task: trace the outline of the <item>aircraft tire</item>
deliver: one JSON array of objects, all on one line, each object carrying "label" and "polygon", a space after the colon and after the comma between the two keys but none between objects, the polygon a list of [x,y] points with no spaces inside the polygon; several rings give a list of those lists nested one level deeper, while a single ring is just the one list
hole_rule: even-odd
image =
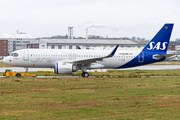
[{"label": "aircraft tire", "polygon": [[89,77],[89,73],[88,72],[84,72],[80,75],[82,75],[82,77]]}]

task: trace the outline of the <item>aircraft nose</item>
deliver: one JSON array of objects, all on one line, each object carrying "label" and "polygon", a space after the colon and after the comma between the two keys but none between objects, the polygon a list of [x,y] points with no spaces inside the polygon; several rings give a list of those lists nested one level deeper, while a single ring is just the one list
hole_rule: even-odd
[{"label": "aircraft nose", "polygon": [[4,57],[3,62],[5,64],[7,64],[7,57]]}]

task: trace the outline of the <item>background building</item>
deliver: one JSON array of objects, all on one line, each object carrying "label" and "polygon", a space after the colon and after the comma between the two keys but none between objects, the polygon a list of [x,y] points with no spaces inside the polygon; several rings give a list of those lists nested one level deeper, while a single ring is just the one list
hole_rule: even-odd
[{"label": "background building", "polygon": [[141,49],[150,41],[140,40],[132,40],[114,39],[60,39],[46,38],[42,38],[38,40],[39,42],[39,49],[113,49],[117,44],[121,45],[119,47],[119,49],[125,50],[126,49]]},{"label": "background building", "polygon": [[8,40],[8,46],[6,47],[8,47],[7,51],[8,49],[7,55],[12,53],[13,51],[21,49],[25,49],[27,44],[29,43],[33,43],[34,42],[36,38],[30,35],[24,33],[10,34],[1,34],[0,32],[0,40]]},{"label": "background building", "polygon": [[31,49],[39,49],[39,43],[31,43],[33,44],[28,44],[27,43],[26,48]]},{"label": "background building", "polygon": [[0,40],[0,58],[1,58],[8,55],[8,40]]}]

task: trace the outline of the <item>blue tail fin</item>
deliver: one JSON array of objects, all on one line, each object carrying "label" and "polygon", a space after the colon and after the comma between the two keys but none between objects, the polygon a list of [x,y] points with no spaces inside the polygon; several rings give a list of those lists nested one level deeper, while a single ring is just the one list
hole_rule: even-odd
[{"label": "blue tail fin", "polygon": [[157,51],[162,52],[166,52],[168,48],[170,38],[173,27],[174,24],[165,24],[160,30],[148,44],[144,47],[143,52],[147,51],[151,52],[149,51],[154,52],[159,52]]},{"label": "blue tail fin", "polygon": [[[123,65],[116,68],[123,68],[132,67],[148,64],[156,62],[163,61],[166,59],[165,55],[167,52],[168,47],[170,38],[172,32],[173,26],[175,24],[165,24],[160,30],[154,37],[144,48],[135,58]],[[157,58],[159,59],[155,58],[154,59],[154,55],[162,55],[165,57]]]}]

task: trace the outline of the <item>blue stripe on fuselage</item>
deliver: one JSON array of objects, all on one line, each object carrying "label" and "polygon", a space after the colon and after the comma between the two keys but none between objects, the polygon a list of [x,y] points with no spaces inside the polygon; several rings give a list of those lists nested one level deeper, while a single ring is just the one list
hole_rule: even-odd
[{"label": "blue stripe on fuselage", "polygon": [[[143,62],[141,62],[139,56],[140,58],[140,54],[133,59],[127,63],[121,66],[116,68],[116,69],[125,68],[134,67],[143,65],[150,64],[156,62],[164,61],[165,59],[165,57],[157,60],[155,59],[153,59],[153,55],[157,54],[153,52],[153,54],[148,52],[144,52],[143,55],[144,53],[144,57]],[[161,53],[161,54],[157,52],[158,55],[162,55],[164,53]]]}]

